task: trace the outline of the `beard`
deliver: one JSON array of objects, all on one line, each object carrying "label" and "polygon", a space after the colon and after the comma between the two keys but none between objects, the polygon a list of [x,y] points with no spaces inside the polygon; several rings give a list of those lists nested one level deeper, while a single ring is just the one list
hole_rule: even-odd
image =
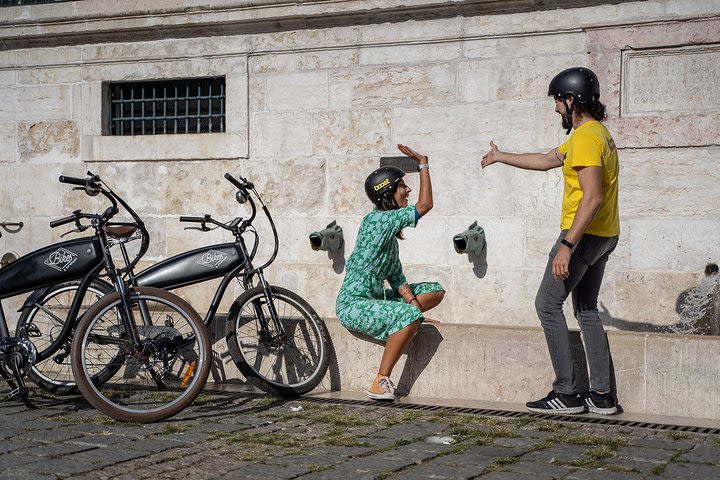
[{"label": "beard", "polygon": [[570,129],[572,126],[572,117],[571,117],[567,115],[561,115],[561,121],[563,130],[564,129]]}]

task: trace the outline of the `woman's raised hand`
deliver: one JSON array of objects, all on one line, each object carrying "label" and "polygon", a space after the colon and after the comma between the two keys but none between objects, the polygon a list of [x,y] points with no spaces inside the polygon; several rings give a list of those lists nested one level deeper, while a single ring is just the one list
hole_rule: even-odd
[{"label": "woman's raised hand", "polygon": [[398,144],[397,147],[402,153],[420,163],[428,163],[428,157],[418,153],[407,146],[402,144]]}]

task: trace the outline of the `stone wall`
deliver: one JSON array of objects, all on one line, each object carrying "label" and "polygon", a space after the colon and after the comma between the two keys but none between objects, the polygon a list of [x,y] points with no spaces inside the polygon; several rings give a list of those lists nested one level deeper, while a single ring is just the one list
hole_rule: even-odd
[{"label": "stone wall", "polygon": [[[177,216],[208,213],[229,218],[244,211],[233,202],[232,189],[221,177],[226,170],[254,180],[275,217],[282,240],[279,258],[269,272],[271,280],[304,295],[324,317],[334,317],[334,300],[361,218],[370,209],[361,182],[383,156],[399,155],[393,145],[403,142],[430,156],[436,208],[402,241],[401,254],[409,280],[439,280],[448,291],[445,302],[431,316],[450,323],[536,326],[533,300],[552,241],[557,236],[562,184],[560,172],[536,173],[497,166],[481,171],[478,163],[490,140],[509,151],[548,151],[566,138],[546,94],[549,78],[568,66],[589,66],[597,72],[621,156],[621,241],[609,264],[600,304],[609,328],[636,330],[693,330],[678,310],[678,299],[700,287],[704,266],[720,257],[720,151],[719,130],[720,4],[716,1],[667,0],[632,2],[595,2],[587,8],[570,8],[578,2],[554,2],[564,9],[544,9],[533,2],[507,2],[507,9],[481,1],[396,0],[385,2],[254,2],[255,8],[240,0],[205,9],[204,2],[161,2],[126,17],[118,9],[85,11],[74,2],[0,9],[0,82],[3,104],[0,114],[0,221],[25,221],[22,232],[0,237],[0,251],[26,252],[60,238],[47,221],[93,203],[55,181],[60,173],[79,176],[90,168],[130,200],[148,222],[154,240],[146,264],[223,237],[184,231]],[[102,136],[102,82],[221,75],[227,82],[227,132],[221,134],[114,137]],[[333,257],[310,250],[308,235],[334,220],[344,228],[345,254]],[[476,220],[486,230],[487,250],[479,259],[455,254],[450,238]],[[201,311],[209,301],[210,286],[184,290]],[[417,186],[417,176],[409,175],[408,184]]]}]

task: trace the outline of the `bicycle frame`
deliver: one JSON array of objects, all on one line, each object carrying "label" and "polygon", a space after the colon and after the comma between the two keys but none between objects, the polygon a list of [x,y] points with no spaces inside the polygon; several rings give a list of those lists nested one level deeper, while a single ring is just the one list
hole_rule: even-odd
[{"label": "bicycle frame", "polygon": [[[24,397],[26,390],[22,382],[22,373],[18,370],[23,362],[30,365],[46,359],[58,350],[69,337],[76,325],[83,298],[91,283],[103,269],[109,274],[117,291],[122,295],[124,311],[120,313],[128,327],[133,325],[123,273],[128,272],[131,277],[133,267],[148,248],[149,240],[144,224],[133,210],[111,190],[102,188],[100,178],[88,172],[88,179],[82,179],[60,176],[60,182],[81,186],[87,194],[92,196],[102,193],[112,204],[101,214],[85,214],[77,210],[70,216],[50,222],[51,228],[74,222],[80,232],[92,226],[95,231],[93,236],[79,238],[53,244],[30,253],[0,269],[0,341],[0,355],[0,360],[4,360],[4,354],[16,344],[23,343],[27,357],[25,361],[14,360],[14,375],[19,384],[19,395]],[[42,352],[36,352],[35,347],[22,337],[11,337],[1,300],[33,290],[42,289],[27,299],[23,307],[29,306],[51,286],[55,284],[81,279],[65,319],[61,319],[62,329],[51,345]],[[143,242],[138,255],[134,261],[128,263],[126,252],[122,244],[123,255],[126,260],[126,268],[116,269],[110,250],[108,235],[111,228],[109,221],[118,211],[119,202],[135,220],[135,224],[113,223],[114,228],[132,225],[133,229],[124,231],[126,235],[132,234],[138,227],[142,233]],[[135,345],[139,345],[134,328],[127,328]],[[81,219],[90,219],[91,226],[87,226],[80,223]],[[3,367],[0,361],[0,370],[7,379]]]},{"label": "bicycle frame", "polygon": [[[209,326],[218,311],[221,301],[231,281],[242,276],[244,289],[252,288],[252,276],[257,275],[265,293],[274,326],[280,334],[284,333],[283,324],[277,319],[277,314],[271,301],[270,286],[264,277],[263,270],[274,260],[278,250],[277,232],[267,207],[263,203],[262,208],[271,225],[275,238],[275,249],[269,261],[257,268],[253,267],[252,260],[257,247],[257,242],[251,253],[247,248],[243,235],[247,227],[251,225],[256,215],[256,206],[247,189],[252,189],[256,196],[260,199],[252,184],[244,180],[239,182],[226,172],[225,177],[239,189],[237,197],[240,204],[249,201],[252,211],[251,216],[245,220],[237,218],[227,226],[214,220],[208,214],[204,217],[181,217],[181,221],[189,221],[203,224],[200,230],[209,231],[204,223],[210,223],[232,231],[235,236],[235,242],[211,245],[182,253],[164,260],[136,274],[134,278],[137,285],[155,287],[168,290],[196,284],[217,278],[223,278],[215,292],[214,296],[204,320],[204,325]],[[229,313],[231,317],[235,313],[233,309],[240,307],[233,304]],[[256,305],[261,322],[266,321]]]}]

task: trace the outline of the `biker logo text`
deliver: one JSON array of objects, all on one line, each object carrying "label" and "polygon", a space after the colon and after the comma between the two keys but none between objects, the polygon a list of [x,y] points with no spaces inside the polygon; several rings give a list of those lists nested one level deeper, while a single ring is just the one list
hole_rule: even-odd
[{"label": "biker logo text", "polygon": [[228,255],[222,252],[211,250],[204,253],[197,261],[198,264],[211,268],[218,268],[226,259]]},{"label": "biker logo text", "polygon": [[56,251],[52,252],[48,258],[43,262],[47,265],[59,271],[66,272],[72,264],[77,260],[77,255],[74,253],[63,248],[58,248]]}]

